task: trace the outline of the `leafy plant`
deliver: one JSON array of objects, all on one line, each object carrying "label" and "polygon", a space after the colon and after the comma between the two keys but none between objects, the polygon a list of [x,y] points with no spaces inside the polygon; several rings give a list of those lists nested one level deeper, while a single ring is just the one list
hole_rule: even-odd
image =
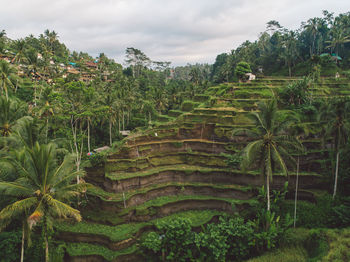
[{"label": "leafy plant", "polygon": [[95,167],[100,166],[104,164],[107,158],[107,154],[103,152],[99,152],[101,153],[96,153],[89,156],[88,155],[88,159],[89,159],[92,166]]},{"label": "leafy plant", "polygon": [[234,169],[238,169],[240,166],[241,162],[243,158],[242,158],[241,154],[237,153],[231,154],[226,154],[222,153],[221,155],[226,157],[225,163],[226,162],[228,166]]},{"label": "leafy plant", "polygon": [[194,238],[194,234],[191,229],[191,223],[189,219],[183,218],[177,218],[173,220],[166,223],[162,222],[156,225],[159,232],[153,232],[147,235],[141,246],[145,250],[145,254],[154,253],[160,260],[165,261],[188,261],[193,258],[192,252],[193,248]]},{"label": "leafy plant", "polygon": [[239,79],[243,80],[245,78],[245,74],[248,73],[252,72],[252,71],[249,64],[246,62],[243,61],[238,63],[235,69],[235,74]]}]

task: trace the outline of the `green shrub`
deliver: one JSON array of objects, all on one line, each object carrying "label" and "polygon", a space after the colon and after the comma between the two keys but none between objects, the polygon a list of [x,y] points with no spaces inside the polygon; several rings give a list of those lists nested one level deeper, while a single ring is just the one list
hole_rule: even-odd
[{"label": "green shrub", "polygon": [[159,232],[153,232],[149,233],[142,243],[140,247],[144,250],[143,254],[148,258],[153,257],[159,258],[156,260],[163,261],[190,261],[193,257],[192,253],[194,240],[194,234],[191,229],[191,221],[185,218],[177,218],[171,221],[163,222],[156,225]]},{"label": "green shrub", "polygon": [[92,166],[95,167],[103,165],[105,162],[107,157],[107,153],[103,152],[99,152],[101,153],[96,153],[89,156],[88,157],[89,160]]},{"label": "green shrub", "polygon": [[239,153],[229,154],[221,153],[222,156],[226,157],[225,163],[226,162],[228,166],[234,169],[239,169],[242,159],[243,159],[241,154]]},{"label": "green shrub", "polygon": [[309,260],[311,262],[315,262],[320,261],[321,258],[326,254],[327,254],[328,248],[328,244],[327,244],[325,231],[321,229],[311,229],[308,236],[304,244],[305,248],[308,252]]},{"label": "green shrub", "polygon": [[13,231],[9,232],[1,232],[0,235],[0,247],[1,261],[6,262],[19,261],[20,259],[21,245],[21,237],[22,233],[18,231]]},{"label": "green shrub", "polygon": [[[317,204],[304,201],[298,201],[297,208],[297,226],[309,228],[322,227],[326,227],[330,225],[332,221],[332,200],[331,196],[323,196],[317,199]],[[286,201],[282,207],[282,212],[293,214],[294,210],[294,201]]]},{"label": "green shrub", "polygon": [[243,79],[245,78],[245,74],[248,73],[252,72],[252,71],[249,64],[246,62],[243,61],[238,63],[235,69],[235,74],[239,79]]},{"label": "green shrub", "polygon": [[195,240],[196,245],[200,251],[201,258],[205,257],[207,261],[238,261],[248,257],[250,254],[254,245],[254,224],[252,221],[245,223],[243,219],[239,217],[232,218],[226,217],[220,217],[219,223],[208,224],[204,231],[197,234],[196,233]]}]

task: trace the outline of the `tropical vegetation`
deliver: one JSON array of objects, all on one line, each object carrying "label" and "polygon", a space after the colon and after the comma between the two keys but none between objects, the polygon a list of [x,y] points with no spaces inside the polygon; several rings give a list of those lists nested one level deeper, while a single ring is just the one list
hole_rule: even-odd
[{"label": "tropical vegetation", "polygon": [[[172,67],[169,61],[154,61],[139,49],[128,47],[125,52],[125,61],[116,61],[101,52],[96,58],[84,52],[71,51],[60,40],[58,32],[47,30],[37,37],[30,35],[22,39],[13,40],[7,37],[5,29],[0,32],[0,248],[3,261],[74,261],[79,258],[94,261],[225,261],[349,261],[350,191],[350,140],[350,99],[350,12],[336,15],[324,10],[321,17],[310,18],[296,30],[290,30],[273,21],[267,22],[266,29],[254,42],[246,41],[236,49],[218,55],[213,65],[201,64]],[[256,80],[247,80],[246,73],[255,74]]]}]

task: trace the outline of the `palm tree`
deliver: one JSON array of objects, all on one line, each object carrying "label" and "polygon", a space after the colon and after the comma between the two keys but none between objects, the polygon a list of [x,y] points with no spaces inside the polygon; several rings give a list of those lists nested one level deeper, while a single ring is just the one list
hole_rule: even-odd
[{"label": "palm tree", "polygon": [[337,189],[338,174],[340,153],[342,145],[345,145],[349,135],[350,125],[349,117],[350,101],[349,99],[341,98],[330,101],[323,106],[320,111],[319,117],[319,121],[324,124],[324,130],[325,140],[331,136],[333,139],[333,145],[335,150],[336,156],[336,163],[334,179],[335,179],[334,183],[333,198],[334,199],[336,195]]},{"label": "palm tree", "polygon": [[26,41],[22,39],[21,39],[14,41],[14,48],[16,53],[14,57],[11,62],[14,63],[20,64],[23,59],[25,59],[26,43]]},{"label": "palm tree", "polygon": [[10,135],[12,130],[13,125],[17,122],[16,121],[24,116],[25,107],[24,104],[14,99],[7,99],[4,97],[0,97],[0,136],[2,136],[6,137]]},{"label": "palm tree", "polygon": [[14,87],[14,83],[13,82],[16,78],[16,71],[14,67],[10,66],[11,65],[7,62],[3,60],[1,60],[0,63],[0,81],[1,91],[4,92],[5,92],[6,98],[7,100],[8,98],[8,88],[10,87]]},{"label": "palm tree", "polygon": [[26,61],[28,66],[27,67],[28,72],[27,72],[30,77],[31,75],[33,82],[34,80],[34,92],[33,101],[35,107],[37,103],[37,83],[38,70],[40,62],[38,58],[38,54],[36,50],[33,47],[26,52]]},{"label": "palm tree", "polygon": [[[250,117],[255,126],[254,130],[244,130],[245,132],[253,141],[248,144],[243,151],[245,157],[242,162],[242,169],[259,167],[262,175],[266,179],[267,201],[267,210],[270,211],[270,182],[272,181],[273,173],[276,169],[277,166],[284,175],[288,175],[287,162],[291,163],[295,163],[294,159],[290,154],[290,150],[301,150],[301,143],[295,137],[288,135],[288,129],[293,122],[289,119],[282,119],[277,109],[277,103],[275,99],[268,102],[265,101],[259,104],[259,112],[251,113]],[[240,132],[241,134],[242,130],[238,130],[234,133]]]},{"label": "palm tree", "polygon": [[53,54],[54,52],[54,44],[58,39],[58,35],[54,30],[50,32],[47,28],[44,33],[45,35],[45,37],[47,41],[52,52]]},{"label": "palm tree", "polygon": [[314,53],[315,47],[315,44],[316,38],[319,32],[318,30],[319,24],[318,26],[319,22],[318,18],[312,18],[308,20],[308,24],[304,25],[304,28],[309,32],[312,39],[312,46],[310,46],[310,56],[311,58]]},{"label": "palm tree", "polygon": [[45,133],[46,140],[46,144],[48,139],[49,125],[50,117],[51,119],[54,115],[54,111],[55,107],[54,103],[52,103],[52,98],[51,98],[54,93],[54,92],[52,87],[46,87],[45,89],[44,87],[40,95],[39,105],[37,109],[38,114],[41,119],[45,119],[46,125],[46,135]]},{"label": "palm tree", "polygon": [[296,34],[294,31],[290,31],[283,35],[282,45],[283,49],[281,56],[285,61],[286,65],[288,66],[289,72],[289,77],[291,77],[291,68],[296,58],[297,54],[297,41]]},{"label": "palm tree", "polygon": [[329,44],[326,48],[331,48],[332,50],[335,49],[336,53],[336,55],[339,55],[339,47],[343,46],[345,43],[349,43],[350,41],[350,35],[346,35],[346,33],[344,29],[342,28],[336,27],[335,26],[331,32],[331,36],[332,34],[331,40],[325,42]]},{"label": "palm tree", "polygon": [[3,208],[0,212],[0,229],[4,228],[13,220],[19,218],[25,219],[30,228],[42,220],[43,224],[42,231],[45,243],[45,262],[49,261],[48,229],[52,226],[53,219],[58,218],[66,218],[71,217],[78,221],[81,220],[80,212],[67,204],[71,198],[79,195],[87,187],[83,183],[77,184],[70,183],[77,175],[82,174],[82,171],[74,171],[74,158],[72,155],[66,156],[62,163],[58,166],[56,155],[58,150],[56,144],[45,144],[41,145],[36,142],[33,148],[25,147],[21,150],[15,151],[4,160],[11,164],[18,177],[14,182],[0,181],[0,191],[5,195],[16,198],[16,201]]}]

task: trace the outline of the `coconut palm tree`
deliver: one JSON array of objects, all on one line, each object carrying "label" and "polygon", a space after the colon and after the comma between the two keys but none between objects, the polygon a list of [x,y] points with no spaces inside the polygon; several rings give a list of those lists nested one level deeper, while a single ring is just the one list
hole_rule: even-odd
[{"label": "coconut palm tree", "polygon": [[333,141],[333,146],[335,150],[336,156],[336,164],[335,168],[333,198],[335,198],[337,190],[337,186],[339,165],[340,154],[342,145],[345,145],[347,140],[349,136],[350,126],[350,117],[349,113],[350,105],[350,100],[345,98],[339,98],[330,101],[326,103],[321,107],[319,117],[319,121],[324,124],[324,137],[326,140],[331,136]]},{"label": "coconut palm tree", "polygon": [[18,119],[22,118],[25,114],[25,104],[17,100],[10,98],[11,99],[7,99],[4,97],[0,97],[0,136],[4,136],[6,137],[10,135],[13,126],[16,122]]},{"label": "coconut palm tree", "polygon": [[346,33],[344,29],[339,27],[334,27],[331,32],[331,40],[325,41],[325,42],[329,44],[326,48],[331,48],[331,50],[335,50],[336,54],[339,55],[339,47],[341,47],[345,44],[350,42],[350,35],[346,35]]},{"label": "coconut palm tree", "polygon": [[14,67],[10,66],[11,65],[7,62],[3,60],[1,60],[0,63],[0,81],[1,91],[5,93],[6,99],[8,99],[8,88],[10,87],[14,87],[14,81],[15,81],[17,77],[15,73],[16,73],[16,71]]},{"label": "coconut palm tree", "polygon": [[285,63],[288,67],[289,72],[289,76],[290,78],[292,76],[291,72],[291,68],[293,64],[297,57],[297,36],[295,32],[293,31],[288,31],[287,33],[283,35],[282,46],[281,58],[284,59]]},{"label": "coconut palm tree", "polygon": [[[301,150],[302,146],[295,136],[290,136],[287,131],[290,126],[293,122],[289,116],[288,119],[283,119],[277,109],[277,103],[275,99],[268,102],[265,101],[259,104],[259,112],[256,112],[249,115],[255,127],[253,130],[244,130],[245,134],[252,140],[243,150],[244,158],[242,162],[242,169],[253,168],[260,168],[261,173],[266,181],[267,201],[267,210],[270,211],[270,182],[272,181],[273,173],[279,166],[279,170],[285,175],[288,175],[287,163],[295,163],[294,159],[290,154],[291,150]],[[243,130],[237,130],[233,133],[242,133]]]},{"label": "coconut palm tree", "polygon": [[319,19],[317,18],[312,18],[307,21],[307,24],[304,25],[304,27],[310,34],[310,36],[312,44],[310,47],[310,57],[314,54],[315,46],[315,44],[316,38],[319,33]]},{"label": "coconut palm tree", "polygon": [[15,40],[14,44],[14,48],[16,53],[11,62],[14,63],[20,64],[23,59],[25,59],[26,43],[26,41],[22,39],[18,39],[20,40]]},{"label": "coconut palm tree", "polygon": [[71,217],[78,221],[81,220],[80,212],[69,205],[70,199],[79,195],[86,187],[84,183],[76,184],[72,184],[73,179],[78,175],[82,175],[82,171],[74,171],[74,156],[70,155],[66,156],[62,163],[58,165],[56,155],[58,151],[56,144],[45,144],[41,145],[36,142],[33,148],[25,147],[21,150],[14,151],[4,160],[12,166],[18,177],[14,182],[0,181],[0,192],[4,195],[13,197],[17,200],[4,208],[0,211],[0,229],[4,228],[12,221],[18,218],[22,218],[31,228],[40,221],[43,221],[42,231],[45,243],[45,261],[49,261],[49,255],[48,230],[52,225],[52,221],[57,218],[66,218]]}]

